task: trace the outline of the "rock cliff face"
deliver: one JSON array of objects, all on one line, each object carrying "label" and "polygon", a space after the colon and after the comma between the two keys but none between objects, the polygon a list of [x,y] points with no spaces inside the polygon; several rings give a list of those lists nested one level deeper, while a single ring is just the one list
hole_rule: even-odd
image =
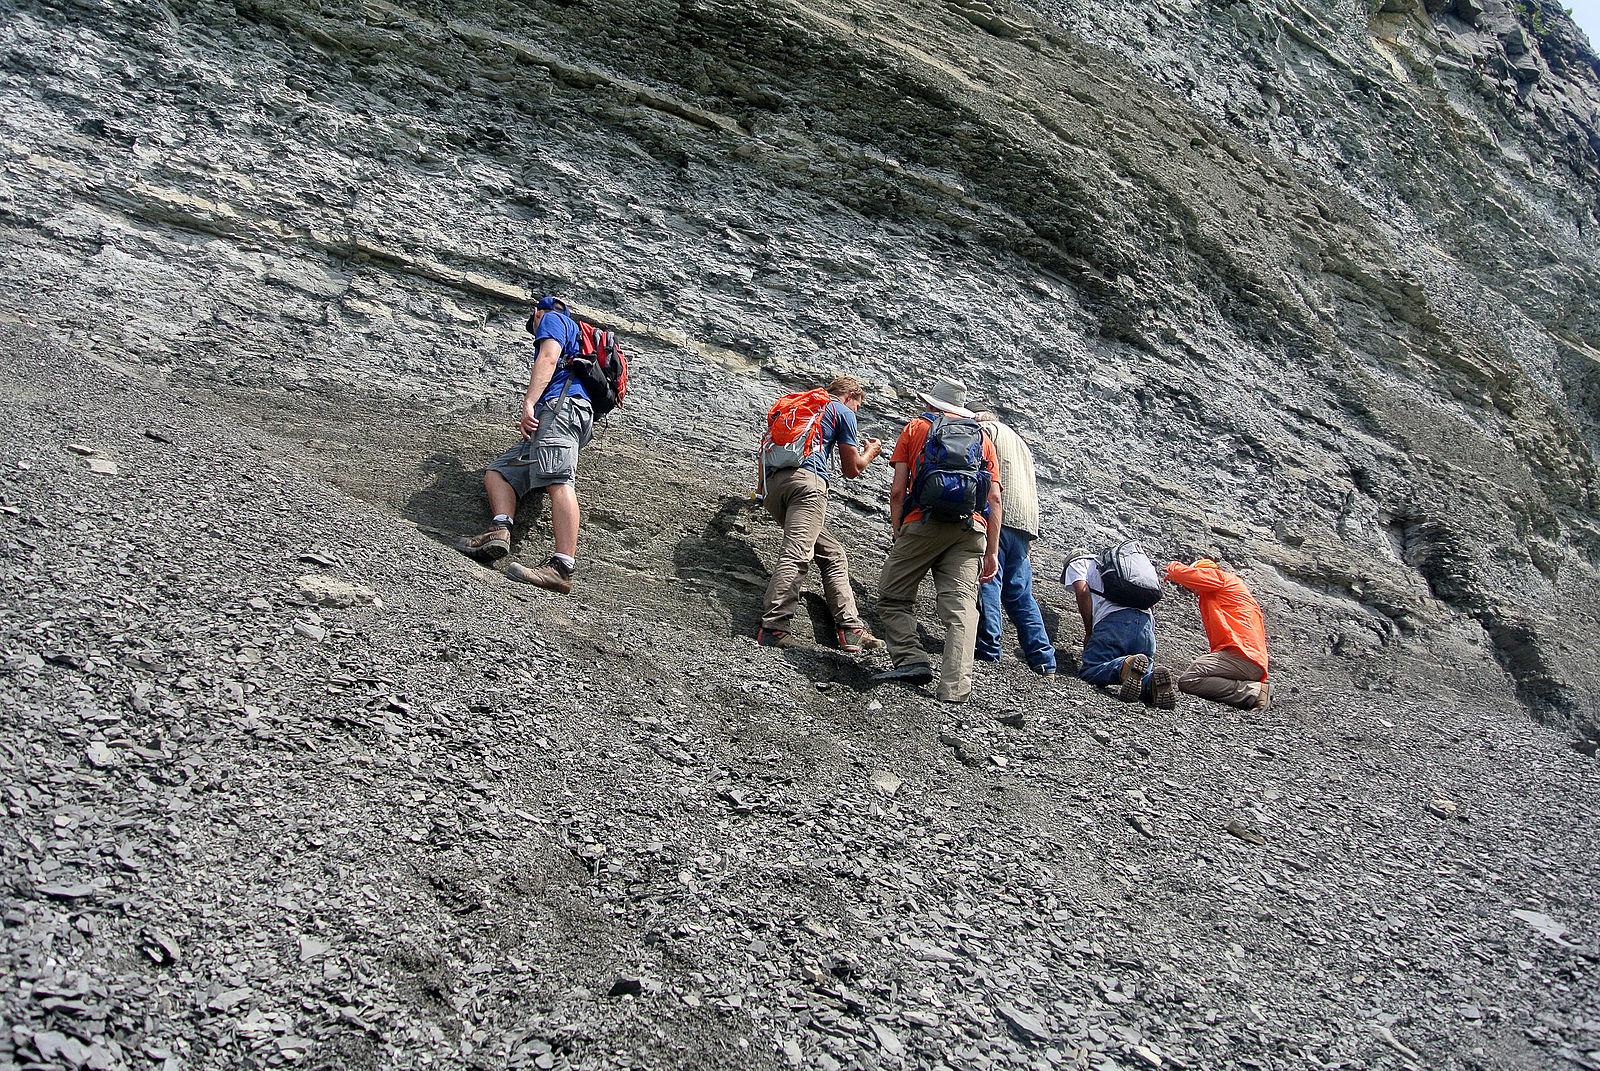
[{"label": "rock cliff face", "polygon": [[[1551,0],[1096,0],[504,2],[19,0],[0,27],[0,320],[8,325],[9,436],[19,458],[57,434],[107,435],[141,458],[172,421],[208,448],[137,484],[137,499],[16,474],[4,502],[104,568],[80,576],[17,520],[10,580],[37,593],[5,617],[19,712],[166,694],[178,654],[73,666],[53,658],[78,631],[52,600],[85,586],[115,593],[119,641],[163,607],[201,638],[222,620],[192,591],[160,588],[163,569],[251,604],[308,545],[339,542],[388,605],[388,623],[272,634],[346,645],[339,694],[367,687],[361,659],[390,659],[354,738],[416,806],[459,781],[394,759],[413,733],[467,749],[489,836],[545,838],[556,869],[465,854],[482,829],[447,812],[429,831],[458,854],[413,865],[435,876],[424,922],[368,892],[419,880],[399,855],[363,871],[322,839],[300,840],[292,915],[320,896],[357,932],[391,926],[405,947],[317,974],[319,1035],[253,967],[244,935],[224,933],[186,968],[201,1026],[184,1025],[165,983],[126,983],[144,1026],[102,1014],[62,1034],[50,942],[94,954],[94,985],[172,964],[127,908],[124,952],[100,948],[91,914],[17,912],[10,955],[34,996],[3,1059],[232,1062],[244,1058],[365,1065],[752,1065],[906,1059],[913,1064],[1267,1066],[1533,1066],[1593,1059],[1592,987],[1564,960],[1519,977],[1484,922],[1468,941],[1502,975],[1465,981],[1445,907],[1413,938],[1398,914],[1358,933],[1360,836],[1318,848],[1344,752],[1372,746],[1337,807],[1366,808],[1391,860],[1417,850],[1385,793],[1422,792],[1432,763],[1528,806],[1460,833],[1473,914],[1593,905],[1591,756],[1599,739],[1600,59]],[[864,709],[850,663],[771,660],[748,644],[772,533],[739,512],[760,413],[775,394],[839,371],[867,379],[866,433],[891,438],[930,376],[959,375],[1036,446],[1048,529],[1035,568],[1048,578],[1072,547],[1124,532],[1165,553],[1221,553],[1247,575],[1268,610],[1284,714],[1248,728],[1189,711],[1190,739],[1101,761],[1036,741],[1012,758],[1044,771],[1020,807],[971,784],[936,804],[838,787],[875,768],[979,753],[929,708],[898,699],[846,731],[811,676]],[[635,398],[586,456],[585,610],[534,603],[542,672],[602,672],[555,726],[504,694],[545,685],[493,670],[523,635],[493,622],[528,605],[429,539],[478,523],[475,467],[499,444],[527,366],[527,299],[546,291],[622,332],[635,356]],[[160,785],[186,801],[139,835],[201,844],[202,871],[155,863],[170,915],[231,865],[187,793],[249,793],[205,763],[248,771],[275,676],[235,667],[210,684],[132,707],[158,737],[12,798],[19,899],[68,907],[122,886],[66,881],[50,807],[94,808],[96,776],[124,776],[123,818],[160,813]],[[1280,788],[1323,818],[1296,817],[1292,866],[1325,849],[1346,880],[1298,887],[1296,909],[1326,911],[1298,931],[1267,914],[1242,922],[1265,951],[1241,981],[1228,927],[1188,929],[1183,892],[1238,896],[1207,855],[1117,856],[1084,901],[1056,901],[1084,858],[1048,840],[1112,796],[1166,780],[1175,829]],[[680,988],[696,1001],[576,1029],[580,997],[551,995],[615,947],[658,1006]],[[579,936],[515,961],[542,1034],[460,949],[539,924],[541,910]],[[864,590],[875,588],[886,483],[879,473],[836,496]],[[1090,725],[1122,712],[1002,676],[986,701]],[[1548,901],[1496,887],[1495,841],[1552,809],[1563,815],[1543,861],[1531,840],[1503,868]],[[278,709],[315,721],[324,672],[285,653]],[[991,929],[1007,933],[956,990],[906,997]],[[1304,748],[1307,765],[1212,798],[1266,736],[1268,759]],[[86,738],[41,713],[15,733],[75,769]],[[167,550],[119,558],[75,497]],[[214,548],[185,564],[189,515],[202,534],[252,545],[234,578]],[[1148,914],[1104,921],[1151,879],[1184,874]],[[1399,989],[1317,1005],[1329,979],[1383,977]],[[711,787],[697,845],[676,842],[675,807]],[[206,697],[246,734],[176,728]],[[354,825],[377,838],[387,805],[348,785]],[[1175,611],[1162,633],[1179,654],[1201,642],[1192,616]],[[1222,980],[1229,1028],[1208,1033],[1201,990]],[[454,916],[516,900],[491,937]],[[786,731],[752,686],[799,696]],[[291,747],[273,761],[316,785],[316,763]],[[1297,932],[1326,958],[1291,979]],[[1283,1005],[1282,1019],[1245,1025],[1251,998]],[[377,1022],[348,993],[357,982],[383,994]],[[515,758],[467,709],[505,721]],[[1019,962],[1038,995],[1025,1001],[1006,980]],[[602,800],[633,794],[640,809],[624,822]],[[1049,591],[1064,648],[1077,628]],[[1134,953],[1144,926],[1172,947]],[[549,764],[514,792],[504,773]],[[896,934],[894,913],[939,924]],[[9,769],[42,779],[18,745]],[[50,674],[89,675],[76,694]]]},{"label": "rock cliff face", "polygon": [[1600,533],[1595,524],[1597,107],[1600,79],[1586,44],[1555,6],[1364,4],[1041,4],[1036,7],[685,4],[417,7],[253,1],[236,5],[22,5],[7,31],[8,276],[22,283],[16,311],[133,365],[187,381],[403,399],[440,411],[476,408],[521,375],[520,299],[554,289],[639,339],[643,404],[627,425],[661,442],[665,465],[735,464],[758,406],[773,390],[849,366],[874,381],[886,432],[895,394],[938,369],[963,375],[1043,446],[1060,541],[1121,527],[1161,547],[1218,549],[1258,564],[1306,635],[1293,656],[1368,679],[1422,651],[1451,678],[1503,679],[1539,719],[1593,729],[1589,652]]}]

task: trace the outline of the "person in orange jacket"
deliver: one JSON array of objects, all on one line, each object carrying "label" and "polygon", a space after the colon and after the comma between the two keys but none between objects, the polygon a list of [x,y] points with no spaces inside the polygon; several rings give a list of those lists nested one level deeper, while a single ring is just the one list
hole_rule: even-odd
[{"label": "person in orange jacket", "polygon": [[1196,659],[1177,679],[1177,687],[1187,694],[1243,709],[1261,710],[1268,705],[1270,689],[1267,679],[1269,662],[1263,612],[1242,579],[1204,557],[1189,565],[1174,561],[1166,566],[1165,579],[1196,593],[1211,652]]}]

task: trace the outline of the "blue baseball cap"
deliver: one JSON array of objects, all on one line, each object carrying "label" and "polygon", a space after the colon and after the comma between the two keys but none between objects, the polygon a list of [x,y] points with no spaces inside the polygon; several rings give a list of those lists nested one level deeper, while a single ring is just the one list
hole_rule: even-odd
[{"label": "blue baseball cap", "polygon": [[553,296],[549,295],[540,297],[535,307],[541,311],[549,311],[556,310],[565,311],[566,307],[564,302]]}]

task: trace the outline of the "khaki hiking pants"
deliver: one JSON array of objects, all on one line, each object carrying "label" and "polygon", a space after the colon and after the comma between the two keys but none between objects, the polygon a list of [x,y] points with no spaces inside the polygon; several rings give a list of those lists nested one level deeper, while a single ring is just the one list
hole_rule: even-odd
[{"label": "khaki hiking pants", "polygon": [[1249,660],[1231,651],[1218,651],[1198,657],[1178,678],[1177,686],[1181,691],[1208,700],[1243,709],[1251,709],[1259,705],[1265,672]]},{"label": "khaki hiking pants", "polygon": [[919,641],[914,606],[923,577],[933,572],[938,614],[946,629],[937,697],[950,701],[963,701],[970,696],[978,618],[978,582],[986,535],[963,523],[917,522],[903,526],[886,558],[880,580],[879,613],[889,654],[896,666],[930,662]]},{"label": "khaki hiking pants", "polygon": [[825,527],[829,495],[825,479],[810,470],[800,468],[777,471],[768,478],[764,503],[767,510],[783,528],[784,539],[766,591],[762,628],[787,632],[800,601],[803,578],[813,557],[818,563],[826,603],[837,628],[859,629],[864,627],[850,583],[847,557],[843,546]]}]

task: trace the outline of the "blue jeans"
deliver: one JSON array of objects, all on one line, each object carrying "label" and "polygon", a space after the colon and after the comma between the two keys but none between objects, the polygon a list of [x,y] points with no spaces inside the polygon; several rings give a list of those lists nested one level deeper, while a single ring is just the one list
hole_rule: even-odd
[{"label": "blue jeans", "polygon": [[1124,657],[1142,653],[1152,660],[1142,680],[1141,698],[1149,699],[1151,674],[1154,664],[1155,643],[1152,617],[1144,611],[1124,608],[1113,612],[1095,626],[1084,646],[1079,677],[1090,684],[1104,686],[1118,684]]},{"label": "blue jeans", "polygon": [[994,580],[979,586],[980,615],[975,652],[977,658],[987,661],[998,661],[1001,655],[1002,606],[1015,625],[1026,660],[1033,669],[1040,672],[1056,669],[1056,657],[1033,593],[1031,564],[1029,558],[1030,539],[1018,530],[1002,526],[999,543],[999,570]]}]

